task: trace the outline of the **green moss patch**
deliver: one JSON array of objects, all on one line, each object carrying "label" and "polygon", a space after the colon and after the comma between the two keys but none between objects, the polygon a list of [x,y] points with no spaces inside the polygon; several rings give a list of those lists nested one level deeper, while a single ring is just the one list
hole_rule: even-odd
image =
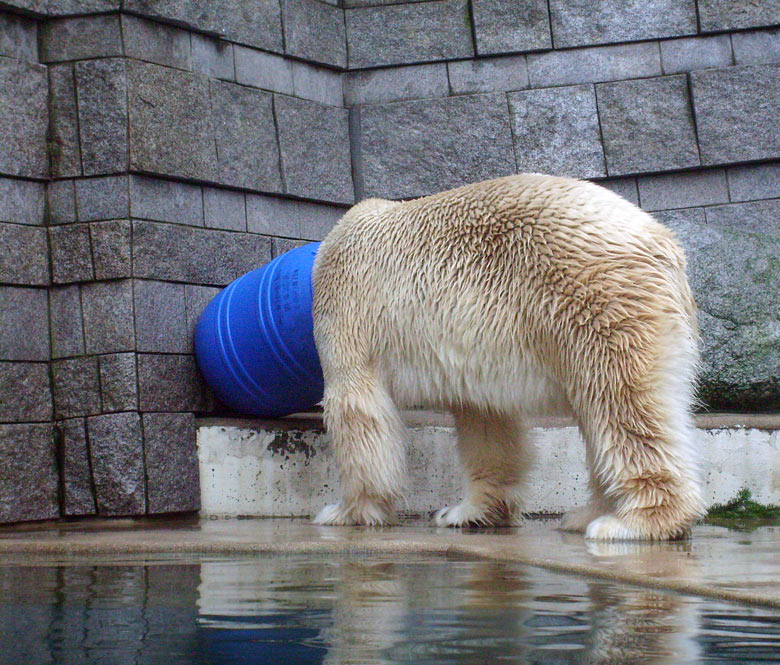
[{"label": "green moss patch", "polygon": [[725,504],[715,504],[709,509],[704,521],[706,523],[741,530],[751,530],[760,526],[773,525],[780,525],[780,505],[764,504],[752,500],[752,495],[749,489],[743,487],[734,498]]}]

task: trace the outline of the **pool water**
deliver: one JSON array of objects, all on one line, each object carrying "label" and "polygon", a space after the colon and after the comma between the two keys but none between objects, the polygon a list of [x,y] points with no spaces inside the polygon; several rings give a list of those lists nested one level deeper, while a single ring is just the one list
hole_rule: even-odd
[{"label": "pool water", "polygon": [[0,663],[16,665],[73,664],[241,664],[245,663],[316,664],[473,664],[512,663],[589,664],[780,663],[780,611],[738,605],[564,575],[518,564],[419,557],[394,558],[277,556],[273,557],[204,558],[183,562],[168,559],[105,561],[97,565],[74,561],[52,565],[0,565]]}]

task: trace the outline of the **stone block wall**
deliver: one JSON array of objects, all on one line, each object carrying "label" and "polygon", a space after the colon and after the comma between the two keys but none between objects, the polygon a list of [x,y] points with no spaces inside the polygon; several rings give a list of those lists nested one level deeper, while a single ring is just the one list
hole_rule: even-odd
[{"label": "stone block wall", "polygon": [[46,181],[50,173],[47,140],[48,114],[48,91],[47,68],[38,61],[38,23],[30,18],[14,15],[0,15],[0,470],[0,521],[54,518],[59,515],[58,492],[59,479],[55,449],[52,440],[53,404],[49,362],[51,358],[49,304],[50,271],[45,213]]},{"label": "stone block wall", "polygon": [[349,67],[344,80],[345,103],[349,108],[356,199],[372,196],[411,198],[477,180],[519,172],[543,172],[595,180],[641,206],[677,232],[688,252],[691,280],[700,309],[703,357],[699,395],[709,408],[744,410],[780,409],[780,318],[775,296],[780,288],[780,226],[780,7],[775,3],[743,3],[732,0],[656,0],[649,2],[566,0],[447,0],[391,5],[376,0],[347,0],[345,6]]},{"label": "stone block wall", "polygon": [[[144,515],[198,510],[200,499],[194,415],[218,409],[198,373],[193,354],[192,333],[199,314],[221,287],[295,245],[322,239],[353,199],[348,114],[343,102],[341,69],[346,64],[342,10],[328,5],[275,2],[229,3],[231,11],[216,11],[216,3],[78,2],[5,3],[0,22],[0,264],[0,522],[94,515]],[[341,48],[334,49],[329,31],[341,27]]]},{"label": "stone block wall", "polygon": [[0,8],[0,522],[92,515],[139,515],[198,510],[199,498],[194,416],[219,410],[194,366],[191,331],[206,302],[230,281],[295,245],[321,239],[350,204],[368,196],[407,198],[514,172],[537,171],[594,179],[645,208],[676,230],[689,252],[691,276],[701,310],[704,357],[701,394],[711,407],[739,409],[780,408],[780,263],[780,10],[775,3],[745,3],[732,0],[656,0],[645,2],[566,0],[331,0],[3,0]]}]

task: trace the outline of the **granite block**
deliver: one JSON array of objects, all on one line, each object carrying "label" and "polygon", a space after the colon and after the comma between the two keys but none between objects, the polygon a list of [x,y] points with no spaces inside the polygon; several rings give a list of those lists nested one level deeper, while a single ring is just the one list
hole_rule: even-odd
[{"label": "granite block", "polygon": [[313,102],[276,95],[274,103],[278,127],[282,165],[287,193],[307,198],[351,204],[354,200],[354,192],[352,183],[348,113],[345,109],[324,106]]},{"label": "granite block", "polygon": [[219,231],[205,230],[140,221],[133,221],[133,273],[135,277],[199,283],[209,283],[224,286],[232,280],[232,274],[227,268],[219,255],[223,245]]},{"label": "granite block", "polygon": [[470,20],[466,0],[440,0],[428,2],[352,9],[345,10],[346,30],[350,69],[397,64],[412,64],[421,62],[472,57],[474,53],[471,37]]},{"label": "granite block", "polygon": [[315,204],[255,195],[247,195],[247,227],[250,232],[274,236],[297,238],[301,237],[301,230],[302,218],[305,213],[301,208],[306,205],[314,208]]},{"label": "granite block", "polygon": [[200,507],[199,463],[197,453],[195,419],[191,413],[155,413],[143,415],[143,423],[149,514],[198,511]]},{"label": "granite block", "polygon": [[89,451],[86,433],[86,422],[84,418],[76,418],[61,421],[55,424],[55,438],[59,452],[61,466],[63,497],[63,516],[75,516],[94,515],[96,511],[89,461]]},{"label": "granite block", "polygon": [[0,222],[10,222],[29,225],[43,225],[45,218],[45,208],[46,186],[42,183],[32,181],[4,178],[0,177]]},{"label": "granite block", "polygon": [[111,176],[85,179],[79,179],[75,181],[75,189],[79,222],[83,222],[110,219],[126,218],[129,214],[129,199],[128,180],[127,176]]},{"label": "granite block", "polygon": [[75,65],[78,105],[78,114],[83,174],[89,175],[128,171],[128,130],[127,81],[124,61],[117,58],[80,62]]},{"label": "granite block", "polygon": [[130,169],[196,179],[215,180],[217,175],[217,153],[211,127],[208,79],[204,76],[147,63],[128,61],[127,68],[129,108]]},{"label": "granite block", "polygon": [[218,229],[238,231],[247,231],[245,197],[243,193],[225,189],[203,187],[203,199],[205,226]]},{"label": "granite block", "polygon": [[89,229],[87,224],[71,224],[67,225],[49,228],[49,239],[51,250],[52,280],[56,284],[91,281],[94,277]]},{"label": "granite block", "polygon": [[71,63],[48,66],[49,82],[49,149],[52,177],[71,177],[81,175],[81,155],[79,143],[78,116],[74,67]]},{"label": "granite block", "polygon": [[51,424],[26,424],[0,425],[0,522],[15,522],[53,519],[59,517],[58,495],[58,472]]},{"label": "granite block", "polygon": [[101,408],[97,358],[93,356],[83,356],[81,357],[55,360],[51,362],[54,409],[56,418],[61,419],[95,414],[100,413]]},{"label": "granite block", "polygon": [[347,9],[352,8],[370,7],[375,6],[389,5],[402,4],[410,2],[423,1],[430,1],[428,0],[401,0],[401,2],[398,0],[342,0],[341,4]]},{"label": "granite block", "polygon": [[685,74],[666,77],[598,84],[596,90],[601,127],[608,172],[612,175],[669,170],[699,165],[699,155],[688,96],[688,89]]},{"label": "granite block", "polygon": [[691,90],[695,111],[700,151],[703,164],[718,164],[731,162],[775,158],[780,157],[780,133],[776,130],[780,123],[780,65],[755,65],[698,71],[690,74]]},{"label": "granite block", "polygon": [[133,225],[133,268],[135,277],[209,285],[224,286],[243,274],[269,261],[271,257],[270,240],[250,234],[242,234],[206,229],[197,229],[150,222],[136,221]]},{"label": "granite block", "polygon": [[51,420],[53,411],[48,364],[43,363],[0,362],[0,422],[39,422]]},{"label": "granite block", "polygon": [[348,109],[348,128],[350,139],[350,154],[352,165],[353,186],[355,195],[355,201],[358,202],[366,198],[365,187],[365,181],[363,169],[363,161],[361,153],[361,111],[364,107],[359,104]]},{"label": "granite block", "polygon": [[11,59],[0,58],[0,126],[3,130],[0,134],[0,173],[22,177],[49,178],[49,161],[47,140],[48,118],[48,78],[45,66]]},{"label": "granite block", "polygon": [[292,63],[294,96],[333,106],[344,107],[343,83],[343,74],[329,69],[295,61]]},{"label": "granite block", "polygon": [[30,62],[38,62],[37,23],[33,20],[18,15],[3,13],[0,17],[0,55]]},{"label": "granite block", "polygon": [[188,70],[192,69],[190,34],[184,30],[133,16],[122,15],[121,21],[123,38],[126,56],[163,65],[170,67]]},{"label": "granite block", "polygon": [[279,156],[273,107],[273,98],[271,94],[227,82],[211,81],[211,117],[218,159],[218,181],[223,184],[265,191],[282,191],[282,182],[279,167]]},{"label": "granite block", "polygon": [[118,14],[99,16],[75,17],[49,20],[42,23],[40,31],[40,52],[41,62],[51,63],[122,55],[122,33]]},{"label": "granite block", "polygon": [[344,15],[341,9],[313,0],[282,0],[285,43],[285,51],[291,55],[312,61],[331,65],[336,67],[345,68],[347,64],[347,54]]},{"label": "granite block", "polygon": [[75,189],[74,180],[62,180],[60,181],[51,181],[46,187],[46,194],[48,214],[47,216],[49,225],[68,223],[76,221],[77,216],[76,212]]},{"label": "granite block", "polygon": [[139,415],[133,412],[94,416],[87,419],[87,425],[90,447],[90,453],[98,513],[103,516],[132,515],[144,514],[146,487],[143,457],[143,438]]},{"label": "granite block", "polygon": [[47,286],[49,282],[48,248],[45,228],[0,222],[0,282],[8,284]]},{"label": "granite block", "polygon": [[[776,29],[734,33],[731,37],[733,48],[735,64],[740,65],[771,63],[780,63],[780,29]],[[726,65],[731,63],[722,63]]]},{"label": "granite block", "polygon": [[459,96],[445,99],[415,101],[361,107],[355,114],[353,140],[357,143],[356,157],[364,179],[357,188],[359,198],[374,196],[396,199],[425,195],[468,183],[511,174],[516,170],[506,96],[499,93]]},{"label": "granite block", "polygon": [[58,358],[82,355],[85,350],[79,285],[53,286],[49,294],[50,318],[52,337],[52,358]]},{"label": "granite block", "polygon": [[213,33],[231,41],[255,46],[271,51],[282,52],[283,45],[280,4],[278,0],[221,0],[217,2],[210,0],[125,0],[124,9],[152,18],[158,18],[196,29],[201,32]]},{"label": "granite block", "polygon": [[[736,233],[760,234],[766,236],[772,236],[780,239],[780,198],[771,200],[748,202],[709,207],[705,209],[707,223],[712,226],[728,229]],[[767,281],[768,289],[776,291],[779,285],[777,277],[772,281]]]},{"label": "granite block", "polygon": [[506,56],[486,59],[458,61],[447,63],[450,87],[453,94],[510,91],[520,90],[529,87],[529,80],[526,56]]},{"label": "granite block", "polygon": [[299,202],[299,213],[301,217],[301,238],[310,241],[322,241],[349,208],[347,207],[330,206],[303,202]]},{"label": "granite block", "polygon": [[656,76],[661,74],[661,62],[658,48],[655,43],[632,44],[596,47],[565,51],[555,51],[527,56],[529,78],[531,87],[543,87]]},{"label": "granite block", "polygon": [[224,263],[228,273],[232,275],[231,281],[269,262],[272,257],[272,245],[271,240],[251,233],[244,234],[224,233],[220,239],[223,244],[221,259]]},{"label": "granite block", "polygon": [[763,164],[732,167],[727,170],[727,175],[731,201],[742,201],[780,197],[780,163]]},{"label": "granite block", "polygon": [[238,83],[285,94],[293,94],[292,61],[281,56],[236,45],[234,49],[236,77]]},{"label": "granite block", "polygon": [[595,183],[615,193],[634,204],[639,206],[639,199],[636,178],[629,177],[627,178],[615,178],[600,180]]},{"label": "granite block", "polygon": [[184,292],[184,285],[156,281],[136,280],[134,286],[137,350],[144,352],[173,353],[186,353],[188,349],[186,334],[186,322]]},{"label": "granite block", "polygon": [[732,30],[780,24],[780,0],[767,0],[736,2],[732,0],[698,0],[698,6],[701,28],[701,32],[711,32],[727,30]]},{"label": "granite block", "polygon": [[552,44],[547,0],[481,0],[472,4],[477,53],[481,55],[528,51],[552,48]]},{"label": "granite block", "polygon": [[236,79],[233,45],[229,42],[196,33],[190,33],[193,71],[215,78],[232,81]]},{"label": "granite block", "polygon": [[693,37],[660,41],[661,58],[664,74],[672,74],[693,71],[707,68],[728,66],[732,64],[732,50],[731,39],[729,35],[719,35],[710,37]]},{"label": "granite block", "polygon": [[508,94],[518,171],[547,173],[572,177],[591,178],[606,175],[596,107],[595,93],[592,85],[579,85],[554,88],[522,91]]},{"label": "granite block", "polygon": [[347,107],[359,104],[372,104],[404,100],[448,96],[449,90],[447,75],[447,65],[443,63],[428,64],[350,72],[344,76],[344,102]]},{"label": "granite block", "polygon": [[155,411],[173,412],[178,411],[202,411],[208,408],[209,397],[205,384],[197,368],[194,356],[188,355],[164,355],[140,354],[138,358],[139,394],[141,409],[146,412]]},{"label": "granite block", "polygon": [[728,202],[728,188],[724,169],[714,169],[710,170],[639,177],[638,182],[639,193],[642,207],[646,210],[657,210],[694,207]]},{"label": "granite block", "polygon": [[7,360],[48,361],[50,357],[48,306],[48,298],[46,288],[25,288],[10,286],[0,286],[0,359]]},{"label": "granite block", "polygon": [[707,246],[717,236],[717,232],[707,226],[704,208],[687,208],[653,212],[652,217],[674,232],[676,238],[688,256]]},{"label": "granite block", "polygon": [[582,45],[631,41],[696,34],[697,30],[696,5],[695,0],[602,0],[595,2],[588,0],[550,0],[550,5],[553,39],[556,49]]},{"label": "granite block", "polygon": [[273,254],[275,258],[289,251],[306,245],[309,242],[305,240],[298,240],[283,238],[273,238]]},{"label": "granite block", "polygon": [[136,361],[136,353],[119,353],[99,356],[99,373],[103,412],[112,412],[136,410],[138,406],[138,399]]},{"label": "granite block", "polygon": [[131,222],[127,220],[109,221],[90,224],[90,231],[95,279],[101,280],[126,278],[132,276],[132,247]]},{"label": "granite block", "polygon": [[185,286],[185,298],[187,325],[187,331],[188,353],[194,353],[194,333],[198,320],[208,303],[222,290],[216,287],[197,286],[189,284]]},{"label": "granite block", "polygon": [[81,289],[86,349],[86,353],[110,353],[134,350],[135,346],[132,287],[130,279],[121,281],[97,282],[83,285]]},{"label": "granite block", "polygon": [[58,16],[106,12],[120,9],[121,0],[11,0],[3,3],[8,4],[34,13],[53,17]]},{"label": "granite block", "polygon": [[130,179],[130,209],[132,217],[197,226],[203,226],[203,204],[201,188],[195,185],[160,179],[133,175]]}]

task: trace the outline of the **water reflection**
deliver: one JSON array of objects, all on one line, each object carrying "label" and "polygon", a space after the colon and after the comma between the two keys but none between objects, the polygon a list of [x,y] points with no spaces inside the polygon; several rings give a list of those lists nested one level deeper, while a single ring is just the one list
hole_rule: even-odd
[{"label": "water reflection", "polygon": [[[533,663],[627,665],[675,665],[685,663],[780,662],[780,613],[567,576],[507,563],[414,558],[398,561],[370,558],[323,558],[278,557],[210,560],[188,565],[155,562],[86,566],[34,567],[0,566],[0,664],[158,664],[319,663],[333,665]],[[605,556],[618,556],[620,552],[601,552]]]},{"label": "water reflection", "polygon": [[0,567],[0,664],[18,665],[55,663],[59,665],[107,664],[118,665],[141,663],[160,664],[197,662],[194,626],[197,621],[196,599],[200,575],[199,565],[152,566],[126,565],[121,566],[57,567]]}]

